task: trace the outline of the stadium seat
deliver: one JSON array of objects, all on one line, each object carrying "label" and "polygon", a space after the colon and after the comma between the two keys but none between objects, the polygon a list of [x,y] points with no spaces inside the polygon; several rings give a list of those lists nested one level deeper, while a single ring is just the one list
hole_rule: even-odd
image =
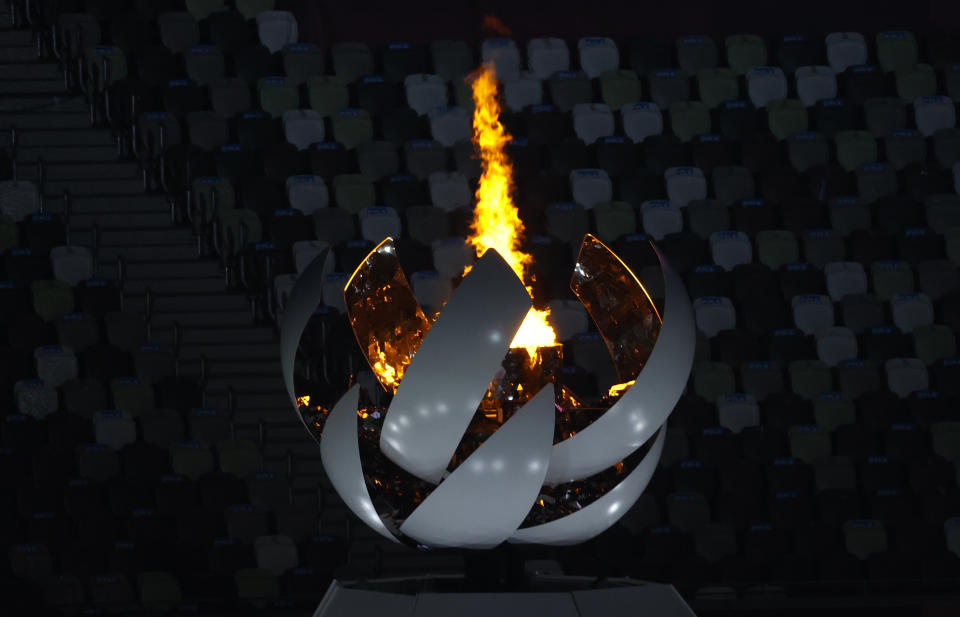
[{"label": "stadium seat", "polygon": [[845,296],[853,294],[865,294],[867,290],[867,278],[866,273],[862,265],[856,262],[829,262],[824,267],[827,287],[831,300],[836,302],[842,300]]},{"label": "stadium seat", "polygon": [[361,143],[372,140],[374,133],[372,120],[368,112],[362,109],[347,108],[340,110],[333,115],[332,122],[332,131],[334,139],[348,149],[356,148]]},{"label": "stadium seat", "polygon": [[787,80],[782,70],[778,67],[761,66],[753,68],[746,73],[747,90],[749,99],[757,109],[764,108],[771,102],[787,99],[788,91]]},{"label": "stadium seat", "polygon": [[677,38],[675,44],[677,61],[680,68],[689,75],[696,74],[701,68],[715,68],[718,64],[718,56],[715,42],[711,37],[702,35],[691,35]]},{"label": "stadium seat", "polygon": [[282,51],[284,73],[289,80],[297,84],[307,84],[311,78],[323,75],[325,64],[323,51],[316,45],[309,43],[292,43],[286,45]]},{"label": "stadium seat", "polygon": [[599,76],[601,99],[612,110],[621,110],[625,105],[639,101],[641,97],[641,84],[636,73],[629,70],[606,70]]},{"label": "stadium seat", "polygon": [[919,57],[919,47],[915,36],[912,32],[904,31],[886,30],[876,34],[877,59],[884,71],[896,71],[911,68],[917,64]]},{"label": "stadium seat", "polygon": [[841,72],[852,66],[868,64],[868,60],[866,40],[862,34],[855,32],[834,32],[826,35],[826,52],[829,65],[837,72]]},{"label": "stadium seat", "polygon": [[716,402],[719,425],[737,435],[746,427],[760,426],[760,416],[759,407],[755,398],[750,394],[731,394],[720,397]]},{"label": "stadium seat", "polygon": [[931,325],[934,319],[933,304],[927,294],[921,293],[902,293],[893,295],[890,299],[891,312],[894,324],[903,332],[908,333],[912,332],[915,327],[925,325]]},{"label": "stadium seat", "polygon": [[912,332],[915,356],[929,366],[941,360],[953,357],[957,354],[956,340],[951,329],[947,326],[938,324],[916,325]]},{"label": "stadium seat", "polygon": [[905,398],[915,391],[928,389],[929,382],[927,369],[921,360],[914,358],[894,358],[886,361],[884,365],[886,374],[888,389],[901,398]]},{"label": "stadium seat", "polygon": [[529,69],[538,80],[546,80],[558,71],[565,71],[570,69],[570,54],[566,42],[560,38],[548,37],[550,38],[534,38],[528,41],[526,50]]},{"label": "stadium seat", "polygon": [[758,261],[767,266],[772,270],[776,270],[788,264],[799,262],[799,245],[795,237],[791,232],[783,230],[763,230],[756,235]]},{"label": "stadium seat", "polygon": [[521,61],[519,48],[513,40],[505,38],[488,38],[481,43],[481,61],[485,63],[492,63],[497,78],[501,81],[509,81],[517,78],[520,70]]},{"label": "stadium seat", "polygon": [[752,260],[752,246],[748,237],[743,232],[733,231],[722,231],[711,234],[709,241],[713,262],[725,270],[730,271],[739,264],[749,264]]},{"label": "stadium seat", "polygon": [[636,217],[633,209],[628,202],[621,201],[610,201],[596,203],[593,209],[595,219],[597,236],[605,243],[611,243],[619,238],[636,232]]},{"label": "stadium seat", "polygon": [[186,12],[167,12],[156,17],[162,44],[173,53],[183,53],[199,43],[199,27],[196,18]]},{"label": "stadium seat", "polygon": [[432,138],[445,147],[450,147],[459,142],[469,141],[472,136],[472,120],[470,112],[460,107],[436,108],[428,113],[429,117]]},{"label": "stadium seat", "polygon": [[445,172],[440,171],[429,174],[429,184],[431,203],[436,207],[446,210],[468,207],[472,202],[473,198],[469,185],[465,176],[458,172]]},{"label": "stadium seat", "polygon": [[96,412],[93,417],[94,430],[96,441],[115,450],[120,450],[124,445],[136,443],[136,426],[132,418],[127,414],[119,410],[106,410]]},{"label": "stadium seat", "polygon": [[932,66],[925,64],[920,64],[908,68],[904,68],[896,70],[896,92],[904,102],[910,103],[921,97],[935,96],[938,90],[936,74]]},{"label": "stadium seat", "polygon": [[503,96],[506,107],[511,111],[518,112],[532,105],[541,105],[543,101],[543,86],[542,79],[535,76],[531,73],[522,72],[517,79],[503,83]]},{"label": "stadium seat", "polygon": [[666,170],[664,174],[667,196],[671,203],[683,209],[691,200],[703,199],[707,198],[707,183],[703,171],[695,167],[671,167]]},{"label": "stadium seat", "polygon": [[788,435],[791,456],[809,465],[813,465],[818,461],[830,456],[831,450],[830,435],[815,425],[799,425],[789,428]]},{"label": "stadium seat", "polygon": [[783,140],[795,133],[807,131],[809,126],[807,111],[802,102],[794,99],[771,100],[766,107],[769,128],[771,133],[779,140]]},{"label": "stadium seat", "polygon": [[659,109],[668,109],[673,103],[691,100],[690,78],[687,73],[675,69],[663,68],[654,71],[648,75],[648,79],[650,90],[650,99]]},{"label": "stadium seat", "polygon": [[162,612],[171,610],[183,601],[183,596],[181,588],[177,580],[172,573],[163,571],[144,571],[137,574],[137,595],[140,605],[148,610]]},{"label": "stadium seat", "polygon": [[600,139],[614,134],[614,117],[609,107],[605,104],[582,103],[574,106],[572,111],[574,132],[585,144],[592,144]]},{"label": "stadium seat", "polygon": [[184,62],[186,73],[190,80],[201,86],[209,86],[217,80],[225,77],[225,61],[222,51],[210,45],[192,46],[184,55]]},{"label": "stadium seat", "polygon": [[619,52],[615,43],[612,39],[604,37],[585,37],[578,40],[578,52],[581,69],[592,79],[596,78],[606,71],[619,69]]},{"label": "stadium seat", "polygon": [[707,336],[712,338],[720,331],[734,328],[736,324],[736,315],[733,304],[729,298],[713,296],[696,298],[693,302],[697,328]]},{"label": "stadium seat", "polygon": [[621,114],[624,134],[636,143],[642,142],[649,136],[663,134],[663,120],[661,111],[657,104],[648,102],[626,103],[621,109]]},{"label": "stadium seat", "polygon": [[832,367],[845,360],[856,358],[858,349],[856,337],[850,328],[841,326],[819,328],[815,333],[817,353],[819,359],[828,366]]},{"label": "stadium seat", "polygon": [[361,235],[367,241],[377,244],[388,237],[397,238],[401,236],[402,227],[400,217],[393,208],[383,207],[368,207],[359,211],[359,216]]},{"label": "stadium seat", "polygon": [[874,293],[882,300],[889,300],[895,295],[901,293],[912,293],[914,289],[914,275],[908,264],[902,261],[877,261],[870,266],[872,283]]},{"label": "stadium seat", "polygon": [[333,115],[349,106],[349,93],[345,82],[341,78],[333,76],[317,75],[308,78],[306,83],[310,108],[325,117]]},{"label": "stadium seat", "polygon": [[804,294],[792,297],[791,302],[795,326],[809,336],[823,328],[834,326],[834,310],[832,304],[827,296],[815,294]]},{"label": "stadium seat", "polygon": [[808,107],[812,107],[822,100],[836,98],[838,91],[837,79],[835,70],[828,66],[802,66],[795,71],[795,80],[797,95],[801,102]]},{"label": "stadium seat", "polygon": [[588,209],[592,209],[595,204],[612,200],[613,187],[609,177],[606,172],[600,169],[573,169],[569,175],[569,179],[573,200]]},{"label": "stadium seat", "polygon": [[308,215],[319,209],[329,207],[329,192],[323,177],[314,175],[298,175],[289,177],[286,181],[287,196],[290,206]]},{"label": "stadium seat", "polygon": [[[430,57],[435,71],[443,80],[451,82],[463,79],[475,67],[473,53],[470,47],[464,40],[437,40],[430,43]],[[505,81],[505,76],[500,77]]]},{"label": "stadium seat", "polygon": [[694,393],[707,400],[716,400],[723,395],[736,393],[735,376],[732,368],[728,364],[717,362],[699,361],[694,363],[693,376]]},{"label": "stadium seat", "polygon": [[406,76],[404,83],[408,105],[420,115],[425,115],[435,109],[447,106],[447,90],[443,79],[436,75],[422,74],[415,74]]},{"label": "stadium seat", "polygon": [[917,129],[923,136],[928,137],[932,135],[938,130],[952,128],[956,125],[956,111],[954,102],[950,98],[943,96],[927,96],[918,98],[913,101]]},{"label": "stadium seat", "polygon": [[314,110],[287,110],[282,113],[284,131],[287,141],[296,146],[298,150],[307,150],[312,144],[324,141],[325,136],[323,115],[319,112]]},{"label": "stadium seat", "polygon": [[653,200],[642,203],[640,210],[642,227],[645,233],[657,240],[662,240],[666,235],[681,232],[683,223],[683,217],[680,208],[667,200]]},{"label": "stadium seat", "polygon": [[711,126],[711,120],[709,110],[705,104],[699,101],[679,101],[669,105],[671,128],[675,136],[683,142],[688,142],[696,136],[710,132]]},{"label": "stadium seat", "polygon": [[467,266],[473,264],[476,258],[474,249],[461,237],[447,237],[434,240],[431,245],[433,260],[436,269],[443,278],[448,279],[461,275]]}]

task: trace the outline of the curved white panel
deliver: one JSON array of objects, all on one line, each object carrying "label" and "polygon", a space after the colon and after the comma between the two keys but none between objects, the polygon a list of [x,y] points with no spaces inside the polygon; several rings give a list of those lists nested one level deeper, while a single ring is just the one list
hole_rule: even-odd
[{"label": "curved white panel", "polygon": [[548,523],[518,530],[509,538],[509,542],[522,543],[533,543],[555,545],[568,545],[585,541],[599,534],[611,526],[630,509],[645,489],[656,468],[661,455],[666,431],[661,430],[650,450],[636,468],[619,484],[602,497],[579,511]]},{"label": "curved white panel", "polygon": [[587,477],[603,470],[626,457],[645,442],[666,420],[683,391],[692,367],[695,347],[695,327],[691,305],[683,283],[661,252],[653,247],[661,263],[665,281],[665,300],[662,326],[650,357],[633,385],[613,406],[584,430],[554,446],[550,464],[545,481],[548,486]]},{"label": "curved white panel", "polygon": [[398,539],[388,530],[377,513],[367,490],[362,469],[359,448],[357,425],[357,413],[359,398],[359,385],[354,385],[336,404],[327,416],[320,441],[321,457],[323,467],[337,492],[351,511],[370,527],[385,537],[399,543]]},{"label": "curved white panel", "polygon": [[435,484],[440,481],[451,458],[508,349],[513,337],[532,305],[532,301],[522,283],[496,251],[488,250],[461,283],[424,339],[408,368],[384,419],[380,442],[381,451],[395,463],[417,477]]},{"label": "curved white panel", "polygon": [[299,277],[291,292],[281,319],[280,328],[281,364],[284,382],[291,402],[302,422],[302,418],[297,404],[294,383],[294,362],[301,337],[314,311],[321,301],[326,259],[330,249],[326,247],[317,255]]},{"label": "curved white panel", "polygon": [[400,527],[400,532],[424,544],[440,547],[488,548],[498,545],[510,536],[522,522],[537,499],[549,461],[554,432],[555,394],[551,384],[544,388],[493,434],[429,495]]}]

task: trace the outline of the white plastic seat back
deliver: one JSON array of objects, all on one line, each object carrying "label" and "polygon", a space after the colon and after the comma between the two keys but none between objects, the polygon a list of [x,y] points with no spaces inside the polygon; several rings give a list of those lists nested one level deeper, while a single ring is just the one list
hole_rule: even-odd
[{"label": "white plastic seat back", "polygon": [[404,80],[405,92],[408,106],[420,115],[425,115],[437,108],[444,108],[448,104],[446,83],[439,76],[431,74],[410,74]]},{"label": "white plastic seat back", "polygon": [[851,66],[867,64],[868,60],[866,40],[862,34],[857,32],[833,32],[826,36],[827,59],[830,66],[837,72],[841,72]]},{"label": "white plastic seat back", "polygon": [[753,250],[749,237],[742,231],[718,231],[711,233],[709,241],[713,262],[728,272],[738,265],[751,263]]},{"label": "white plastic seat back", "polygon": [[309,215],[319,209],[329,207],[329,190],[323,178],[317,175],[296,175],[288,178],[286,184],[288,199],[291,207]]},{"label": "white plastic seat back", "polygon": [[471,245],[467,244],[465,238],[459,237],[451,237],[434,240],[431,245],[434,268],[442,277],[449,279],[461,275],[466,267],[473,264],[475,260],[475,250]]},{"label": "white plastic seat back", "polygon": [[39,194],[37,186],[31,182],[22,180],[0,181],[0,214],[11,218],[14,222],[18,222],[32,214],[39,212],[40,204]]},{"label": "white plastic seat back", "polygon": [[[292,247],[295,268],[297,273],[300,274],[322,253],[325,248],[330,248],[329,243],[321,240],[302,240],[294,243]],[[333,251],[329,250],[325,259],[324,273],[327,274],[333,272],[334,262]]]},{"label": "white plastic seat back", "polygon": [[797,94],[801,102],[808,107],[815,105],[819,100],[835,98],[838,92],[838,84],[835,70],[828,66],[804,66],[797,68],[795,75]]},{"label": "white plastic seat back", "polygon": [[641,206],[641,221],[644,232],[648,234],[656,240],[662,240],[664,236],[681,231],[683,226],[683,218],[681,209],[668,200],[651,200],[644,202]]},{"label": "white plastic seat back", "polygon": [[54,277],[72,286],[94,277],[95,266],[93,256],[87,248],[80,246],[59,246],[51,249],[50,255]]},{"label": "white plastic seat back", "polygon": [[459,172],[441,172],[431,172],[428,181],[431,203],[436,207],[449,211],[470,206],[473,198],[468,181],[465,175]]},{"label": "white plastic seat back", "polygon": [[857,340],[852,330],[842,326],[832,326],[819,329],[815,332],[816,346],[818,358],[829,366],[833,367],[843,361],[856,358],[858,350]]},{"label": "white plastic seat back", "polygon": [[707,195],[707,180],[702,170],[696,167],[685,166],[668,168],[664,174],[668,200],[682,209],[690,202],[695,200],[706,199]]},{"label": "white plastic seat back", "polygon": [[917,98],[914,102],[915,118],[917,128],[923,136],[928,137],[938,130],[948,128],[953,128],[956,124],[956,112],[953,100],[945,96],[925,96]]},{"label": "white plastic seat back", "polygon": [[792,297],[791,304],[795,326],[808,335],[812,335],[822,328],[833,327],[835,318],[834,309],[828,296],[817,294],[803,294]]},{"label": "white plastic seat back", "polygon": [[832,301],[840,301],[845,295],[867,293],[868,278],[862,265],[858,262],[829,262],[824,268],[827,290]]},{"label": "white plastic seat back", "polygon": [[55,387],[45,383],[42,379],[18,380],[14,385],[14,396],[16,407],[19,413],[39,419],[43,418],[57,410],[58,404],[58,395]]},{"label": "white plastic seat back", "polygon": [[472,114],[461,107],[447,107],[445,108],[437,108],[428,113],[432,138],[445,147],[451,147],[458,142],[471,140],[472,135]]},{"label": "white plastic seat back", "polygon": [[892,318],[894,323],[902,332],[911,333],[916,327],[933,324],[934,318],[934,310],[932,301],[927,294],[921,292],[917,293],[903,293],[894,295],[890,300]]},{"label": "white plastic seat back", "polygon": [[747,88],[749,98],[756,108],[764,108],[770,101],[786,99],[788,91],[786,76],[781,68],[769,66],[751,68],[746,75]]},{"label": "white plastic seat back", "polygon": [[911,392],[929,389],[929,377],[926,366],[918,358],[894,358],[887,360],[884,364],[888,389],[896,394],[901,398],[906,398]]},{"label": "white plastic seat back", "polygon": [[516,79],[520,71],[520,53],[516,44],[513,40],[505,38],[491,38],[483,41],[481,45],[481,58],[484,63],[492,63],[498,80],[505,81]]},{"label": "white plastic seat back", "polygon": [[619,52],[615,43],[612,39],[605,37],[585,37],[578,40],[578,49],[581,69],[592,79],[598,77],[604,72],[610,70],[615,70],[619,68]]},{"label": "white plastic seat back", "polygon": [[280,51],[285,45],[296,43],[299,37],[297,20],[293,13],[288,11],[264,11],[257,15],[256,19],[259,41],[273,53]]},{"label": "white plastic seat back", "polygon": [[136,425],[134,421],[127,413],[120,410],[103,410],[95,413],[93,417],[94,433],[96,442],[119,451],[124,446],[136,442]]},{"label": "white plastic seat back", "polygon": [[527,43],[527,62],[531,73],[541,80],[547,79],[556,72],[570,70],[570,53],[566,42],[560,38],[534,38]]},{"label": "white plastic seat back", "polygon": [[733,433],[740,433],[743,428],[760,425],[760,415],[758,403],[753,395],[742,393],[723,395],[716,402],[719,425],[728,429]]},{"label": "white plastic seat back", "polygon": [[532,73],[523,72],[516,79],[503,83],[503,96],[506,107],[512,111],[517,112],[531,105],[539,105],[543,103],[543,84],[540,78]]},{"label": "white plastic seat back", "polygon": [[443,277],[436,271],[419,271],[411,274],[410,280],[417,302],[428,312],[438,312],[449,298],[452,293],[452,284],[450,279]]},{"label": "white plastic seat back", "polygon": [[563,341],[571,340],[580,334],[587,331],[589,327],[589,318],[585,308],[579,300],[553,300],[549,303],[550,313],[549,321],[557,333],[558,340]]},{"label": "white plastic seat back", "polygon": [[301,150],[307,149],[312,144],[324,141],[325,135],[324,118],[320,112],[313,110],[289,110],[283,113],[283,126],[286,140]]},{"label": "white plastic seat back", "polygon": [[621,112],[624,134],[636,143],[642,142],[646,137],[663,134],[663,119],[661,110],[655,103],[649,102],[627,103],[621,108]]},{"label": "white plastic seat back", "polygon": [[379,245],[386,237],[399,238],[402,230],[401,219],[394,208],[376,206],[366,208],[360,211],[359,218],[362,238]]},{"label": "white plastic seat back", "polygon": [[297,546],[291,538],[282,535],[258,536],[254,541],[254,548],[256,556],[257,568],[268,571],[277,576],[298,566],[298,557]]},{"label": "white plastic seat back", "polygon": [[718,296],[703,296],[694,300],[693,304],[697,328],[710,339],[716,336],[720,331],[734,329],[736,325],[736,313],[732,302],[730,298]]},{"label": "white plastic seat back", "polygon": [[38,377],[43,380],[46,385],[53,388],[57,388],[67,381],[78,377],[79,367],[77,358],[71,347],[56,345],[38,347],[34,351],[34,358]]},{"label": "white plastic seat back", "polygon": [[574,132],[585,144],[589,145],[601,138],[613,135],[615,130],[615,123],[613,114],[607,104],[581,103],[574,105],[572,112],[573,118]]},{"label": "white plastic seat back", "polygon": [[569,178],[574,201],[582,205],[587,209],[592,209],[595,204],[612,200],[613,190],[612,183],[606,171],[602,169],[575,169],[570,172]]}]

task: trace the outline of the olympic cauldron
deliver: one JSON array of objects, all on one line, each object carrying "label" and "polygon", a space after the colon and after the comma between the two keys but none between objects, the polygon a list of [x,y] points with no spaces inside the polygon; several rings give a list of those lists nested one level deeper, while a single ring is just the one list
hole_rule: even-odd
[{"label": "olympic cauldron", "polygon": [[650,481],[662,451],[666,419],[681,394],[692,366],[695,342],[692,309],[681,279],[653,244],[664,278],[663,318],[632,270],[597,238],[586,235],[569,283],[601,334],[622,382],[603,397],[602,406],[587,406],[562,381],[562,347],[541,347],[533,353],[509,346],[533,302],[524,285],[498,253],[489,249],[465,276],[434,320],[419,306],[399,264],[393,240],[385,239],[364,259],[344,288],[346,311],[360,348],[379,382],[380,392],[370,392],[355,384],[328,410],[302,405],[294,386],[293,366],[300,337],[320,300],[325,254],[318,257],[305,271],[290,295],[281,323],[283,372],[290,399],[311,435],[319,441],[324,471],[350,510],[370,527],[393,541],[432,547],[490,548],[505,541],[562,545],[583,542],[611,526],[631,507]]}]

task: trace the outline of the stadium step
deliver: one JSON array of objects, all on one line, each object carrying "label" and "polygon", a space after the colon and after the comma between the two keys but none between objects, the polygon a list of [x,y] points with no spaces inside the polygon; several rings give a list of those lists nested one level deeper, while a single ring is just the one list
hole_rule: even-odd
[{"label": "stadium step", "polygon": [[[75,128],[30,128],[18,126],[17,139],[19,148],[50,147],[92,146],[115,146],[115,139],[110,131],[105,129],[93,129],[88,126]],[[10,147],[10,131],[0,132],[0,147]]]}]

